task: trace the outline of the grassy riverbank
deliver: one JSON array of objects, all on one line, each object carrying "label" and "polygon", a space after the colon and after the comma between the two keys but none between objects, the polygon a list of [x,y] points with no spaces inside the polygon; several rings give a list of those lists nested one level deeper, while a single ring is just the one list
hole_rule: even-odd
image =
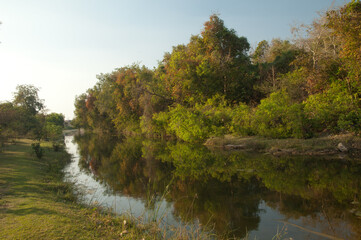
[{"label": "grassy riverbank", "polygon": [[55,152],[49,145],[41,144],[45,150],[43,159],[39,160],[33,155],[30,140],[20,140],[9,144],[5,144],[2,148],[0,154],[0,239],[120,239],[156,239],[157,234],[150,229],[145,227],[136,226],[128,221],[124,226],[124,218],[106,214],[96,208],[92,209],[76,204],[71,185],[62,182],[62,175],[61,170],[71,158],[65,151]]},{"label": "grassy riverbank", "polygon": [[322,137],[306,139],[297,139],[293,138],[283,139],[273,139],[256,136],[248,137],[239,137],[228,135],[221,137],[217,137],[211,138],[206,141],[205,145],[211,148],[222,148],[226,150],[244,150],[255,151],[273,154],[274,155],[333,155],[342,154],[353,158],[360,159],[361,153],[361,137],[350,134],[341,134],[339,135],[331,135]]}]

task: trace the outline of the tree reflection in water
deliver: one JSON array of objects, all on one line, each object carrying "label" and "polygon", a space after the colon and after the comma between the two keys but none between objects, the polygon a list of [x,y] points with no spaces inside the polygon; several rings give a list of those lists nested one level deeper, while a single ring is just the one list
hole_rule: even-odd
[{"label": "tree reflection in water", "polygon": [[107,184],[112,191],[123,195],[143,199],[151,209],[150,195],[161,197],[166,191],[165,200],[174,206],[173,214],[186,222],[197,220],[203,225],[212,226],[218,234],[230,236],[244,237],[247,233],[259,228],[262,210],[260,206],[262,202],[284,216],[286,220],[299,220],[304,227],[316,226],[317,230],[331,235],[345,237],[349,239],[361,237],[361,221],[353,212],[361,211],[359,203],[361,196],[361,163],[357,162],[318,158],[300,157],[276,157],[237,151],[226,152],[220,151],[210,151],[205,146],[175,142],[163,142],[133,138],[119,140],[109,136],[95,135],[75,136],[75,140],[78,145],[81,158],[80,167],[94,174],[97,179]]}]

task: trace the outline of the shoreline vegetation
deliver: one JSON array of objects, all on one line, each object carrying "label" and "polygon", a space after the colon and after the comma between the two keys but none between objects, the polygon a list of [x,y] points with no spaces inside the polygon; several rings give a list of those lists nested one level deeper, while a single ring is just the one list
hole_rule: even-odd
[{"label": "shoreline vegetation", "polygon": [[[246,37],[238,36],[235,30],[227,27],[219,15],[211,15],[199,34],[191,37],[188,43],[174,46],[171,52],[165,53],[158,66],[152,69],[136,64],[118,68],[111,72],[97,75],[98,82],[84,93],[75,98],[75,117],[72,123],[77,128],[82,128],[96,132],[112,133],[119,136],[144,136],[150,138],[175,139],[191,143],[205,143],[211,146],[211,139],[230,139],[221,136],[233,135],[245,137],[250,143],[257,139],[266,145],[272,141],[260,140],[260,137],[274,139],[305,139],[304,143],[312,143],[314,137],[322,142],[324,134],[341,135],[348,133],[358,135],[361,131],[361,56],[360,52],[361,42],[361,1],[354,0],[341,7],[330,9],[322,14],[309,25],[301,25],[293,28],[294,39],[290,41],[276,38],[271,41],[261,41],[253,51]],[[288,152],[298,154],[309,153],[296,144],[296,149],[279,147],[268,151],[284,153]],[[334,146],[314,146],[322,148],[317,154],[337,153]],[[355,149],[340,141],[335,146],[344,153],[346,148]],[[297,140],[281,140],[285,143],[291,142],[296,143]]]},{"label": "shoreline vegetation", "polygon": [[[211,15],[200,34],[191,37],[189,44],[174,46],[171,53],[166,53],[157,67],[152,70],[136,64],[119,68],[110,73],[100,74],[96,85],[75,99],[75,117],[72,122],[73,127],[87,131],[124,137],[129,136],[177,140],[190,143],[202,143],[209,148],[228,150],[253,151],[277,156],[288,155],[299,155],[336,156],[342,160],[360,160],[361,152],[361,37],[361,1],[353,0],[344,6],[326,12],[308,26],[302,25],[293,29],[295,41],[274,39],[270,42],[261,41],[252,53],[247,39],[236,34],[235,30],[227,28],[218,15]],[[77,203],[72,184],[63,182],[63,168],[72,158],[65,150],[63,132],[65,123],[63,114],[55,113],[46,114],[44,102],[38,96],[39,89],[31,85],[18,85],[12,102],[0,102],[0,239],[162,239],[165,235],[156,223],[142,223],[129,216],[116,216],[97,206],[88,207]],[[187,239],[191,233],[181,231],[174,239]]]}]

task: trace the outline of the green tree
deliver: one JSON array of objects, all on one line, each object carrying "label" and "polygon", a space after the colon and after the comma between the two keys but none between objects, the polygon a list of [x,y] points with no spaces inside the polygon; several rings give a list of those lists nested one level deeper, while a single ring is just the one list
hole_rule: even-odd
[{"label": "green tree", "polygon": [[145,67],[142,69],[137,65],[127,67],[119,68],[116,73],[117,79],[115,84],[114,97],[115,102],[116,106],[116,116],[113,121],[118,131],[123,133],[126,131],[129,133],[139,131],[139,121],[144,111],[144,106],[141,99],[144,93],[145,86],[145,82],[150,81],[151,79],[151,72],[149,75],[145,74],[140,74],[144,71],[146,71]]},{"label": "green tree", "polygon": [[16,128],[18,129],[18,134],[23,135],[27,135],[30,137],[34,137],[40,139],[42,135],[42,124],[43,122],[40,116],[38,116],[45,107],[43,100],[39,98],[38,93],[39,89],[32,85],[18,85],[16,88],[17,91],[14,94],[14,98],[13,102],[19,109],[20,115],[17,124]]},{"label": "green tree", "polygon": [[188,44],[174,47],[172,53],[165,54],[162,64],[164,71],[164,83],[172,98],[178,103],[191,105],[197,102],[206,100],[216,94],[221,94],[231,101],[249,101],[252,91],[252,77],[249,71],[250,67],[250,61],[247,53],[249,49],[249,43],[245,37],[238,37],[235,30],[226,28],[223,21],[216,15],[212,15],[209,20],[204,24],[204,28],[200,35],[192,36]]},{"label": "green tree", "polygon": [[266,54],[269,49],[269,44],[266,40],[262,40],[264,41],[259,42],[256,49],[253,54],[252,57],[254,63],[265,63],[267,61],[266,58]]},{"label": "green tree", "polygon": [[89,127],[87,119],[87,110],[88,112],[86,105],[87,94],[84,93],[76,97],[75,100],[74,107],[75,105],[75,112],[74,110],[75,117],[72,122],[75,127],[79,128],[84,127],[82,128],[87,128]]},{"label": "green tree", "polygon": [[17,133],[21,130],[17,127],[19,126],[19,122],[21,111],[20,113],[20,108],[14,105],[13,103],[9,102],[3,102],[5,103],[0,103],[0,136],[5,139],[9,137],[17,135]]},{"label": "green tree", "polygon": [[55,125],[63,127],[64,125],[64,120],[65,118],[63,114],[57,113],[53,113],[46,115],[46,121],[47,123],[51,123]]},{"label": "green tree", "polygon": [[49,139],[53,141],[58,140],[60,139],[62,135],[62,131],[64,127],[64,115],[62,114],[56,113],[52,113],[45,116],[45,121],[43,125],[43,134],[45,139]]},{"label": "green tree", "polygon": [[282,88],[280,78],[284,74],[285,74],[294,69],[292,63],[295,59],[298,53],[298,50],[295,45],[292,44],[288,41],[275,38],[269,45],[267,41],[261,41],[258,45],[253,55],[253,60],[256,65],[258,69],[258,82],[255,88],[259,91],[265,96]]},{"label": "green tree", "polygon": [[32,85],[18,85],[16,88],[17,91],[14,94],[14,101],[13,101],[16,105],[24,107],[27,111],[33,115],[37,114],[39,112],[44,109],[45,106],[42,99],[39,98],[38,93],[39,89],[36,87]]}]

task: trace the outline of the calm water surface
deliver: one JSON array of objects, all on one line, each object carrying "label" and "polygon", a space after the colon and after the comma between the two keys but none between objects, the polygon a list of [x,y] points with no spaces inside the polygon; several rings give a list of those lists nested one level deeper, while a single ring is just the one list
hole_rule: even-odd
[{"label": "calm water surface", "polygon": [[244,238],[248,233],[249,239],[272,239],[278,232],[282,234],[282,239],[361,239],[361,162],[347,160],[301,157],[278,157],[234,151],[228,152],[210,150],[203,146],[172,142],[160,142],[136,138],[118,140],[108,136],[85,136],[67,136],[65,140],[67,149],[73,156],[73,161],[65,168],[66,180],[75,183],[84,203],[101,205],[121,214],[125,213],[149,221],[157,218],[165,229],[174,226],[186,227],[190,231],[200,228],[206,231],[214,232],[224,237]]}]

